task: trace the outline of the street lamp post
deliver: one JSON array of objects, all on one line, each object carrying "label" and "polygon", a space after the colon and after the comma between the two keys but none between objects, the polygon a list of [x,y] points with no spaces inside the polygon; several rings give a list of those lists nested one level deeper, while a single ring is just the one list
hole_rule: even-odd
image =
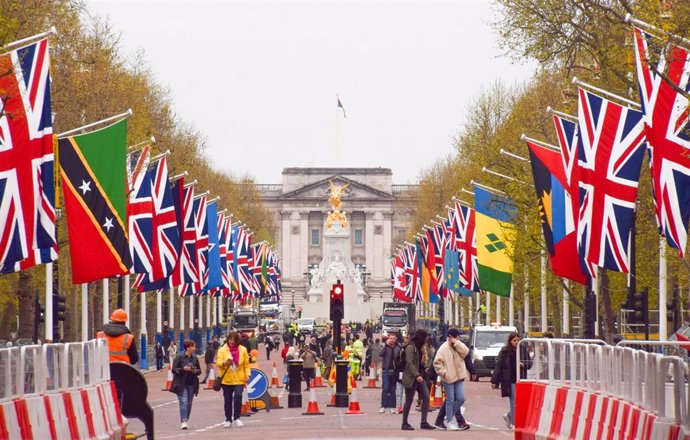
[{"label": "street lamp post", "polygon": [[295,312],[296,308],[295,307],[294,300],[295,290],[293,289],[291,289],[291,296],[290,315],[291,321],[293,321],[295,316]]}]

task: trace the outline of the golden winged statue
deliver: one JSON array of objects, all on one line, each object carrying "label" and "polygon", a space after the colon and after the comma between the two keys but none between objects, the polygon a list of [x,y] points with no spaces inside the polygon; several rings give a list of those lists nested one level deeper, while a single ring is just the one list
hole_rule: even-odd
[{"label": "golden winged statue", "polygon": [[327,228],[331,229],[335,223],[339,223],[341,228],[345,229],[348,225],[348,222],[345,213],[340,210],[342,203],[342,198],[350,184],[340,185],[336,185],[331,181],[329,181],[330,194],[328,200],[333,209],[328,215],[327,220]]}]

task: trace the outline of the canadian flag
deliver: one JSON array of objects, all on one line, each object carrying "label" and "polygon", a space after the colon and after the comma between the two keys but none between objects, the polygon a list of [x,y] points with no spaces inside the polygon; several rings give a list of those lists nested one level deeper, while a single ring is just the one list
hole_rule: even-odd
[{"label": "canadian flag", "polygon": [[393,279],[393,291],[394,297],[404,301],[408,300],[405,295],[407,284],[406,272],[405,271],[404,266],[401,255],[399,255],[394,259],[392,275]]}]

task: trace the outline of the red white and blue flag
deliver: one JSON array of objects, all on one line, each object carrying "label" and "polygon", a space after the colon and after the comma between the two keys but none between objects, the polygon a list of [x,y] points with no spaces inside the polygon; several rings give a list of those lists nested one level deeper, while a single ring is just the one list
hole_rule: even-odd
[{"label": "red white and blue flag", "polygon": [[209,235],[207,217],[207,198],[205,194],[195,198],[193,204],[193,210],[195,233],[196,268],[198,276],[198,280],[192,288],[191,293],[200,293],[205,287],[208,281],[208,269]]},{"label": "red white and blue flag", "polygon": [[189,283],[196,283],[199,279],[197,264],[196,239],[196,231],[194,211],[193,207],[195,195],[194,187],[191,185],[183,188],[183,196],[181,210],[183,224],[182,235],[182,242],[181,251],[176,269],[173,274],[172,281],[172,286],[178,286]]},{"label": "red white and blue flag", "polygon": [[44,39],[0,56],[0,88],[2,92],[4,108],[0,117],[0,272],[11,272],[23,270],[38,264],[51,262],[57,259],[57,249],[55,223],[54,155],[49,73],[50,65],[48,40]]},{"label": "red white and blue flag", "polygon": [[624,107],[585,90],[579,89],[578,117],[580,140],[578,151],[578,170],[580,201],[578,232],[578,244],[582,246],[587,260],[601,267],[625,273],[629,272],[631,228],[634,217],[639,176],[644,154],[644,136],[643,113]]},{"label": "red white and blue flag", "polygon": [[[132,259],[132,272],[138,274],[146,274],[152,271],[153,258],[152,237],[153,212],[154,210],[152,192],[153,185],[151,173],[145,170],[135,177],[127,208],[128,231],[130,252]],[[142,278],[138,281],[144,281]]]},{"label": "red white and blue flag", "polygon": [[[685,93],[690,93],[690,55],[687,49],[672,44],[665,47],[653,47],[655,37],[635,27],[634,31],[636,64],[649,154],[657,225],[670,246],[678,250],[680,257],[684,256],[687,240],[687,230],[690,219],[690,118],[688,110],[690,103],[688,99],[665,80],[656,72],[665,72],[668,80]],[[659,62],[655,68],[650,67],[649,60],[658,57]]]},{"label": "red white and blue flag", "polygon": [[237,268],[238,286],[238,296],[241,298],[246,298],[254,295],[254,285],[252,269],[253,269],[253,261],[251,253],[251,238],[249,234],[244,228],[240,227],[238,231],[237,240],[237,246],[235,250],[235,256]]},{"label": "red white and blue flag", "polygon": [[459,266],[458,275],[460,280],[465,288],[471,291],[479,291],[479,283],[477,261],[477,252],[475,234],[475,210],[456,201],[455,206],[453,219],[455,224],[451,228],[454,233],[455,248],[459,254]]}]

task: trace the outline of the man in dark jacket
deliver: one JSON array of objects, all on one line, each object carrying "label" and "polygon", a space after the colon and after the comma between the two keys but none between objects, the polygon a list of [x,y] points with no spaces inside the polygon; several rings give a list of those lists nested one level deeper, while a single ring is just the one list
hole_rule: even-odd
[{"label": "man in dark jacket", "polygon": [[207,348],[204,355],[205,359],[206,368],[205,375],[203,379],[199,384],[205,384],[207,380],[210,373],[211,369],[215,368],[215,363],[214,365],[217,349],[218,349],[217,338],[214,336],[215,344],[213,340],[211,343],[207,344]]},{"label": "man in dark jacket", "polygon": [[382,375],[382,381],[381,404],[380,413],[385,413],[386,409],[389,409],[391,414],[395,413],[396,405],[396,387],[398,372],[395,367],[394,362],[398,357],[400,349],[397,343],[396,335],[392,334],[387,337],[384,347],[377,353],[376,361],[381,365]]}]

